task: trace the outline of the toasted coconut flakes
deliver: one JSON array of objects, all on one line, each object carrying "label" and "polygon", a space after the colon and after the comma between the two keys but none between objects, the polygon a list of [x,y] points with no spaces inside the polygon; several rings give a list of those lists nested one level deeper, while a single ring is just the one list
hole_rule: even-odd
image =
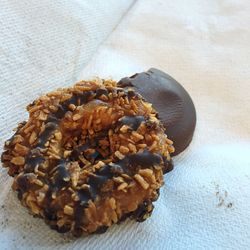
[{"label": "toasted coconut flakes", "polygon": [[72,118],[74,122],[75,121],[76,121],[82,118],[83,117],[79,114],[75,114],[75,116],[74,114]]},{"label": "toasted coconut flakes", "polygon": [[48,115],[42,111],[40,111],[38,118],[38,120],[45,121],[47,120]]},{"label": "toasted coconut flakes", "polygon": [[140,175],[148,177],[152,175],[153,175],[153,170],[151,169],[140,169],[139,172]]},{"label": "toasted coconut flakes", "polygon": [[129,142],[128,147],[132,153],[136,153],[137,150],[135,145],[131,143],[130,144]]},{"label": "toasted coconut flakes", "polygon": [[45,197],[45,193],[43,192],[39,192],[37,197],[37,201],[40,203],[43,202],[43,201]]},{"label": "toasted coconut flakes", "polygon": [[116,151],[115,154],[116,157],[121,160],[125,157],[123,154],[118,151]]},{"label": "toasted coconut flakes", "polygon": [[43,182],[38,179],[34,179],[33,181],[32,179],[32,183],[34,183],[39,186],[43,186],[44,185]]},{"label": "toasted coconut flakes", "polygon": [[22,155],[24,155],[28,153],[29,149],[25,146],[22,145],[18,143],[14,146],[16,147],[13,149]]},{"label": "toasted coconut flakes", "polygon": [[137,142],[145,138],[144,137],[144,136],[134,131],[133,130],[132,135],[133,139]]},{"label": "toasted coconut flakes", "polygon": [[25,129],[24,128],[24,133],[27,134],[35,128],[35,125],[30,125],[30,126]]},{"label": "toasted coconut flakes", "polygon": [[73,209],[71,206],[66,205],[64,208],[64,213],[68,215],[73,215],[74,210]]},{"label": "toasted coconut flakes", "polygon": [[32,144],[36,141],[37,137],[37,135],[35,131],[32,131],[31,135],[29,139],[29,143]]},{"label": "toasted coconut flakes", "polygon": [[113,180],[118,183],[123,183],[124,181],[124,179],[120,176],[116,177],[113,177]]},{"label": "toasted coconut flakes", "polygon": [[120,146],[119,151],[123,154],[127,154],[129,152],[129,148],[128,148],[124,146]]},{"label": "toasted coconut flakes", "polygon": [[120,128],[120,130],[122,133],[126,133],[128,131],[129,127],[130,126],[124,125]]},{"label": "toasted coconut flakes", "polygon": [[16,156],[18,157],[14,157],[11,159],[11,163],[15,164],[16,165],[24,165],[25,161],[24,157],[20,156]]},{"label": "toasted coconut flakes", "polygon": [[128,185],[128,184],[124,182],[125,183],[120,184],[117,189],[118,191],[121,190],[125,189]]},{"label": "toasted coconut flakes", "polygon": [[111,208],[114,209],[116,208],[116,201],[112,196],[109,201]]},{"label": "toasted coconut flakes", "polygon": [[55,133],[55,136],[56,140],[60,141],[62,138],[62,133],[59,131]]},{"label": "toasted coconut flakes", "polygon": [[139,184],[144,188],[142,189],[148,189],[149,185],[141,175],[138,174],[137,173],[134,177]]}]

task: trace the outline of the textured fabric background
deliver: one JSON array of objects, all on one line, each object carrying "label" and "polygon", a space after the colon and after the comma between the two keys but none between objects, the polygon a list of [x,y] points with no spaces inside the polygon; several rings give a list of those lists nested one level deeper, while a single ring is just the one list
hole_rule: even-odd
[{"label": "textured fabric background", "polygon": [[[51,230],[40,220],[32,217],[21,206],[15,195],[10,189],[10,179],[3,170],[0,179],[1,186],[0,197],[0,249],[12,249],[16,248],[31,249],[249,249],[250,243],[250,109],[250,64],[249,32],[250,18],[250,3],[246,0],[192,0],[186,1],[138,0],[113,32],[94,54],[75,63],[67,59],[79,55],[83,59],[87,54],[87,46],[73,46],[76,50],[72,53],[72,46],[67,45],[78,36],[72,30],[75,25],[70,26],[66,20],[63,26],[59,20],[48,21],[45,16],[50,12],[47,7],[41,15],[39,2],[35,4],[39,9],[38,14],[45,19],[44,29],[50,28],[54,21],[54,30],[61,29],[55,36],[52,30],[49,36],[45,30],[38,32],[37,27],[42,26],[42,22],[35,23],[37,13],[30,19],[24,14],[25,4],[11,5],[12,1],[5,2],[5,11],[0,10],[1,15],[0,22],[4,29],[0,31],[0,56],[1,97],[0,101],[1,117],[1,144],[12,134],[11,130],[18,121],[25,119],[24,106],[35,97],[56,87],[70,84],[77,79],[90,78],[97,76],[118,78],[155,67],[160,68],[173,76],[189,91],[196,105],[198,120],[194,139],[189,148],[181,155],[175,158],[175,170],[165,176],[166,185],[162,188],[160,198],[155,204],[155,209],[152,217],[142,224],[128,221],[118,226],[113,226],[105,234],[76,239],[67,238]],[[127,1],[113,1],[112,5],[107,1],[94,5],[93,9],[98,13],[88,29],[94,38],[97,32],[103,32],[104,26],[108,26],[107,33],[111,30],[113,19],[117,21],[128,6]],[[80,7],[90,8],[86,1],[71,1],[64,4],[53,4],[54,11],[74,22],[75,18],[83,25],[91,12],[87,11],[80,15]],[[35,42],[29,46],[25,38],[31,25]],[[14,32],[15,24],[12,19],[24,20],[24,28],[18,33],[19,28]],[[93,53],[96,47],[92,48],[94,39],[86,40]],[[101,11],[101,4],[107,8],[106,16]],[[82,67],[89,57],[92,58],[86,67]],[[16,40],[20,47],[11,45]],[[41,39],[46,49],[39,45]],[[80,5],[74,10],[73,4]],[[27,11],[33,12],[30,6]],[[69,5],[73,9],[69,13]]]}]

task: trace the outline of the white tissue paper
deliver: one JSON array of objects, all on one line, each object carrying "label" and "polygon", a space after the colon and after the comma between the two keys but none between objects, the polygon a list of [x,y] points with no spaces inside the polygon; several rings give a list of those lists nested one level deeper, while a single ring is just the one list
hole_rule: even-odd
[{"label": "white tissue paper", "polygon": [[[246,0],[230,0],[220,1],[192,0],[188,1],[140,0],[133,5],[110,36],[96,49],[98,45],[115,26],[122,15],[126,12],[132,1],[91,1],[52,1],[35,2],[36,8],[26,5],[31,1],[4,1],[5,12],[0,8],[1,35],[0,40],[0,64],[1,89],[0,98],[1,145],[12,134],[11,129],[20,121],[28,117],[24,110],[25,105],[41,94],[58,87],[69,85],[77,80],[95,77],[112,77],[117,80],[123,77],[155,67],[165,71],[178,80],[188,91],[192,97],[197,110],[197,125],[193,141],[185,152],[174,158],[175,170],[165,175],[165,183],[151,217],[141,224],[128,220],[120,225],[114,225],[105,234],[88,236],[77,239],[66,237],[50,229],[41,219],[33,218],[21,205],[11,189],[11,178],[7,176],[6,170],[1,170],[0,183],[0,249],[187,249],[249,249],[250,245],[250,106],[250,58],[249,47],[250,3]],[[91,4],[96,14],[91,15],[93,22],[87,22],[86,16],[90,15]],[[81,43],[83,36],[86,44]],[[105,15],[101,10],[106,9]]]}]

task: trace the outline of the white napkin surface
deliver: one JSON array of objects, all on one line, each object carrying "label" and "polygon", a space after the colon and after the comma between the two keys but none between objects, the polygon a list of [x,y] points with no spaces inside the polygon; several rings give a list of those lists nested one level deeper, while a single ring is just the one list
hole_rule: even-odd
[{"label": "white napkin surface", "polygon": [[[132,1],[77,1],[30,1],[5,0],[0,4],[5,7],[0,9],[0,23],[3,28],[0,32],[0,82],[1,86],[0,101],[0,146],[12,134],[11,130],[18,122],[28,118],[23,107],[40,94],[58,87],[69,85],[77,80],[95,77],[111,77],[117,80],[123,77],[155,67],[167,72],[179,81],[188,91],[192,97],[197,111],[197,125],[193,141],[185,152],[174,158],[175,169],[165,176],[165,183],[152,215],[148,220],[142,223],[127,220],[124,224],[112,226],[105,234],[72,239],[59,234],[49,229],[41,219],[33,218],[21,205],[10,187],[11,181],[5,170],[1,170],[0,181],[0,249],[189,249],[249,249],[250,245],[250,81],[250,29],[250,2],[246,0],[191,0],[187,1],[139,0],[127,11]],[[104,39],[106,40],[97,48]]]}]

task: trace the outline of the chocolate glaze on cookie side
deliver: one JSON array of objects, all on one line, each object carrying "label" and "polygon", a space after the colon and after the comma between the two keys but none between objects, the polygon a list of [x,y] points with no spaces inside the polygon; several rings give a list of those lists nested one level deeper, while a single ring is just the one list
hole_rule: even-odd
[{"label": "chocolate glaze on cookie side", "polygon": [[153,203],[158,197],[160,188],[163,184],[163,172],[171,171],[172,165],[170,155],[174,150],[172,143],[164,133],[163,126],[156,117],[156,113],[149,103],[145,102],[140,95],[131,90],[116,87],[115,81],[82,81],[71,88],[58,90],[41,97],[27,107],[30,115],[28,122],[20,124],[14,136],[5,143],[5,149],[1,159],[9,174],[14,177],[13,189],[17,191],[20,200],[32,213],[41,217],[49,224],[51,228],[63,233],[70,231],[76,236],[97,232],[101,233],[114,223],[118,222],[129,216],[141,222],[149,217],[153,209]]},{"label": "chocolate glaze on cookie side", "polygon": [[192,100],[190,96],[187,92],[177,81],[167,74],[157,69],[152,68],[145,72],[139,73],[132,76],[121,79],[118,83],[118,87],[133,88],[139,93],[148,101],[153,104],[153,106],[159,114],[159,118],[162,122],[166,129],[167,136],[174,142],[175,151],[172,156],[177,155],[183,151],[188,146],[192,139],[196,123],[196,111]]}]

